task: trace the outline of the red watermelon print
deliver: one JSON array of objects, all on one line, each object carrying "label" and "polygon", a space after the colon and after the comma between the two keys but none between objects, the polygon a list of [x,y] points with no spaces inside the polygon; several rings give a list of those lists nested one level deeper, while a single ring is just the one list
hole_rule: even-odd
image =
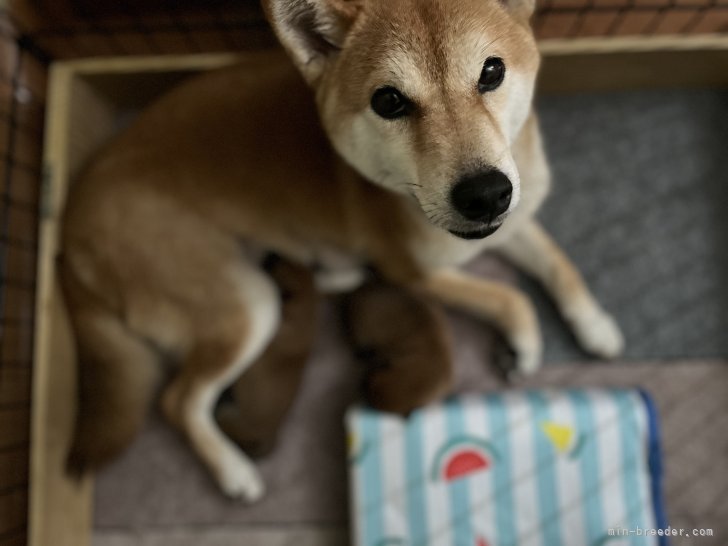
[{"label": "red watermelon print", "polygon": [[455,453],[450,459],[444,470],[444,479],[448,481],[454,480],[482,470],[488,469],[490,465],[490,461],[478,451],[470,449],[465,449]]},{"label": "red watermelon print", "polygon": [[442,480],[448,482],[468,477],[476,473],[486,471],[493,465],[498,456],[490,442],[479,438],[464,436],[450,440],[439,449],[434,458],[431,475],[433,480]]}]

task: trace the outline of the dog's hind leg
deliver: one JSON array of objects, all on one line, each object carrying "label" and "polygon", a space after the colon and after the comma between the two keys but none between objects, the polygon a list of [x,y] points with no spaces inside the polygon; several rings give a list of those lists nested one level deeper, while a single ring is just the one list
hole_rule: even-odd
[{"label": "dog's hind leg", "polygon": [[620,354],[624,344],[623,337],[615,321],[599,304],[589,290],[580,274],[565,254],[537,222],[533,221],[524,226],[499,249],[510,261],[540,282],[550,294],[565,319],[569,324],[582,347],[590,353],[606,358],[614,358]]},{"label": "dog's hind leg", "polygon": [[79,367],[79,405],[75,433],[67,462],[69,473],[80,476],[89,470],[94,470],[114,458],[130,444],[144,420],[161,376],[161,368],[158,355],[142,338],[130,331],[117,315],[97,304],[76,305],[74,299],[66,296],[73,308],[72,316],[77,344]]},{"label": "dog's hind leg", "polygon": [[530,301],[519,291],[505,284],[483,279],[454,270],[444,270],[431,273],[419,286],[443,303],[469,312],[493,324],[504,336],[515,353],[515,369],[524,374],[532,373],[540,366],[542,355],[542,339],[535,311]]},{"label": "dog's hind leg", "polygon": [[233,498],[240,498],[250,502],[260,499],[265,489],[253,463],[220,429],[214,419],[214,407],[222,392],[228,387],[258,358],[273,336],[279,323],[280,311],[280,298],[276,287],[266,274],[253,266],[243,265],[236,299],[232,294],[229,302],[215,309],[214,320],[203,326],[196,337],[179,373],[163,394],[162,407],[165,414],[188,438],[193,447],[212,473],[224,493]]}]

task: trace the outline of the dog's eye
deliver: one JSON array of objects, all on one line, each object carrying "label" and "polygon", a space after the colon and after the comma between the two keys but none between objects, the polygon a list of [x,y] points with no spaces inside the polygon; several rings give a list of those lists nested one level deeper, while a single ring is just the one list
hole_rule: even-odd
[{"label": "dog's eye", "polygon": [[481,73],[478,84],[478,89],[481,94],[495,89],[500,86],[504,79],[505,73],[505,65],[502,59],[497,57],[491,57],[486,60]]},{"label": "dog's eye", "polygon": [[411,104],[398,90],[392,87],[384,87],[377,90],[373,95],[371,101],[371,106],[375,113],[386,119],[395,119],[407,115],[409,112]]}]

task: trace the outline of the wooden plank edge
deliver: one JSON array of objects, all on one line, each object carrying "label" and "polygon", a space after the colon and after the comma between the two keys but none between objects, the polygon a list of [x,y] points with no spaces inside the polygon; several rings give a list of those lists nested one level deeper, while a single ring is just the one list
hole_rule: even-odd
[{"label": "wooden plank edge", "polygon": [[[33,379],[33,402],[31,444],[31,482],[29,508],[29,546],[46,546],[45,538],[50,530],[46,528],[49,495],[46,490],[51,474],[57,473],[57,464],[49,460],[44,447],[48,445],[50,433],[47,429],[47,416],[49,409],[49,366],[50,362],[49,343],[52,317],[48,306],[54,290],[56,241],[62,189],[54,178],[56,172],[46,170],[44,183],[37,278],[35,360]],[[66,140],[72,79],[77,75],[96,74],[122,74],[128,72],[164,72],[176,70],[204,70],[223,66],[243,57],[244,54],[221,53],[217,54],[114,57],[105,57],[67,61],[55,64],[51,69],[44,163],[47,169],[59,167],[67,162],[68,146]],[[542,54],[548,57],[573,55],[671,51],[728,50],[728,35],[707,35],[692,37],[680,36],[617,38],[589,38],[562,40],[548,40],[538,43]],[[75,487],[76,495],[69,498],[63,509],[69,509],[71,505],[84,512],[90,523],[92,488],[91,480]],[[90,525],[85,536],[74,537],[74,546],[81,546],[90,543]],[[54,476],[62,480],[67,478]]]},{"label": "wooden plank edge", "polygon": [[[595,53],[626,53],[630,52],[710,50],[728,50],[728,34],[707,34],[694,36],[678,35],[650,36],[597,37],[566,39],[549,39],[539,41],[539,48],[543,56],[556,56]],[[145,72],[183,70],[203,70],[223,66],[245,57],[245,52],[239,53],[218,53],[128,56],[110,56],[64,61],[55,64],[80,75],[102,73],[106,74],[132,72]]]},{"label": "wooden plank edge", "polygon": [[[58,441],[58,432],[48,427],[54,386],[51,343],[58,302],[54,302],[55,284],[55,260],[62,188],[62,182],[51,168],[65,164],[68,151],[67,133],[70,111],[69,106],[74,74],[72,68],[59,64],[51,68],[49,80],[49,94],[44,153],[44,177],[41,188],[41,209],[36,298],[36,333],[34,343],[33,401],[31,421],[31,447],[28,545],[33,546],[87,546],[91,542],[92,481],[88,478],[79,483],[72,482],[64,473],[63,454],[52,448]],[[66,518],[69,522],[59,529],[56,522]]]},{"label": "wooden plank edge", "polygon": [[685,51],[712,50],[728,50],[728,34],[706,34],[693,36],[687,35],[632,36],[576,38],[572,39],[551,39],[539,41],[539,49],[544,56],[582,55],[586,54],[648,52]]}]

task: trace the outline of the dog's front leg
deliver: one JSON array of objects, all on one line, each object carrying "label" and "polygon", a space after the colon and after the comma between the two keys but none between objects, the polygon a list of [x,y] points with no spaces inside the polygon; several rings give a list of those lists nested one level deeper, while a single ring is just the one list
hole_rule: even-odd
[{"label": "dog's front leg", "polygon": [[591,353],[604,358],[614,358],[621,353],[624,343],[622,333],[613,318],[605,312],[588,289],[580,273],[565,254],[536,221],[532,221],[525,225],[499,250],[517,266],[540,282],[550,294],[565,319],[570,325],[577,339],[583,348]]},{"label": "dog's front leg", "polygon": [[479,278],[454,270],[444,270],[431,273],[419,284],[426,292],[446,305],[465,310],[489,322],[499,329],[515,353],[516,369],[523,374],[533,373],[540,365],[542,356],[542,341],[537,318],[531,302],[518,290],[502,283]]}]

